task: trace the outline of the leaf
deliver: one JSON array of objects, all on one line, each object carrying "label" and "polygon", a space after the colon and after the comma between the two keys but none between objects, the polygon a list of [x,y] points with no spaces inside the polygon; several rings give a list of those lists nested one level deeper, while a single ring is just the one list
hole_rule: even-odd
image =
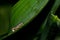
[{"label": "leaf", "polygon": [[[59,3],[60,0],[56,0],[55,3],[52,8],[50,12],[49,13],[49,14],[46,19],[42,26],[41,27],[39,31],[41,32],[41,36],[40,40],[49,40],[47,39],[48,35],[48,34],[52,24],[55,22],[56,24],[58,17],[57,16],[53,16],[55,13],[57,9],[60,5],[60,1]],[[52,14],[53,14],[53,15],[52,16]]]},{"label": "leaf", "polygon": [[[1,38],[0,39],[6,38],[8,36],[16,32],[18,28],[19,29],[23,28],[23,26],[24,26],[32,20],[34,20],[32,19],[40,13],[38,12],[42,12],[41,11],[45,6],[47,4],[48,0],[19,0],[11,9],[11,11],[10,16],[11,14],[10,19],[10,23],[9,28],[10,26],[9,34]],[[22,24],[21,25],[21,23],[22,23]],[[15,32],[15,30],[16,30],[16,31]]]},{"label": "leaf", "polygon": [[[27,23],[37,15],[39,14],[39,13],[47,3],[49,1],[47,0],[26,0],[28,1],[24,0],[21,0],[13,7],[12,12],[11,16],[12,14],[11,19],[11,26],[15,26],[20,23],[26,24]],[[25,1],[26,1],[26,2],[25,3]]]},{"label": "leaf", "polygon": [[0,6],[0,39],[1,37],[2,36],[8,33],[9,25],[9,18],[8,14],[9,16],[9,11],[10,11],[8,6]]}]

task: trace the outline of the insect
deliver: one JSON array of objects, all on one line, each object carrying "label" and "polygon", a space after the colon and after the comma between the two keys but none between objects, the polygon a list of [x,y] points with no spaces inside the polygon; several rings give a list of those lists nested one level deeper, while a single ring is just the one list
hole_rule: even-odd
[{"label": "insect", "polygon": [[18,24],[15,28],[14,26],[12,29],[12,31],[15,32],[16,31],[23,26],[23,23]]}]

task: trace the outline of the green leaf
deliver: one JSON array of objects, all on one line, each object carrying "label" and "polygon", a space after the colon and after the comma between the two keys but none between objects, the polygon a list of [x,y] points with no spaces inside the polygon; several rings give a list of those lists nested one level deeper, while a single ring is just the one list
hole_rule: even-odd
[{"label": "green leaf", "polygon": [[[47,39],[48,35],[48,34],[52,24],[55,23],[57,23],[58,17],[55,15],[54,15],[57,9],[60,5],[60,1],[59,3],[60,0],[55,0],[55,3],[52,8],[47,17],[45,21],[41,27],[39,31],[41,32],[41,39],[39,40],[49,40]],[[53,14],[53,15],[52,16],[52,14]]]},{"label": "green leaf", "polygon": [[10,21],[9,26],[9,33],[5,36],[1,37],[3,38],[0,37],[0,39],[6,38],[8,36],[14,33],[19,29],[23,28],[23,26],[24,26],[32,20],[34,20],[32,19],[40,13],[38,12],[42,12],[41,11],[45,6],[47,4],[48,0],[19,0],[11,9],[10,15],[10,19],[9,23]]},{"label": "green leaf", "polygon": [[12,12],[11,16],[12,14],[11,21],[11,26],[15,26],[20,23],[26,24],[27,23],[37,15],[38,15],[41,10],[43,9],[46,4],[47,4],[48,0],[21,0],[13,7]]},{"label": "green leaf", "polygon": [[[39,14],[40,11],[41,13],[41,11],[47,3],[49,1],[47,0],[42,1],[44,0],[26,0],[28,1],[24,0],[20,0],[17,4],[13,6],[11,17],[11,27],[14,27],[21,23],[23,24],[22,27],[23,26],[30,22],[33,18]],[[19,27],[22,28],[21,26]]]}]

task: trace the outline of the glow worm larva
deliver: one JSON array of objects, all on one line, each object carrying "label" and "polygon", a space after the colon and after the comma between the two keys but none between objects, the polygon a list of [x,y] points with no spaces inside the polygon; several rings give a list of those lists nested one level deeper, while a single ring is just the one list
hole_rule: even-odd
[{"label": "glow worm larva", "polygon": [[21,23],[16,26],[17,27],[12,28],[13,33],[14,32],[23,26],[23,23]]}]

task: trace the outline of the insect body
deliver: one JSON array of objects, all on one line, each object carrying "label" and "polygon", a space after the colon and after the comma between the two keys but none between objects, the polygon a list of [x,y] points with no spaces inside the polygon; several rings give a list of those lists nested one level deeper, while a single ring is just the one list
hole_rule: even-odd
[{"label": "insect body", "polygon": [[21,23],[16,26],[17,27],[12,28],[12,31],[15,32],[16,31],[23,26],[23,23]]}]

